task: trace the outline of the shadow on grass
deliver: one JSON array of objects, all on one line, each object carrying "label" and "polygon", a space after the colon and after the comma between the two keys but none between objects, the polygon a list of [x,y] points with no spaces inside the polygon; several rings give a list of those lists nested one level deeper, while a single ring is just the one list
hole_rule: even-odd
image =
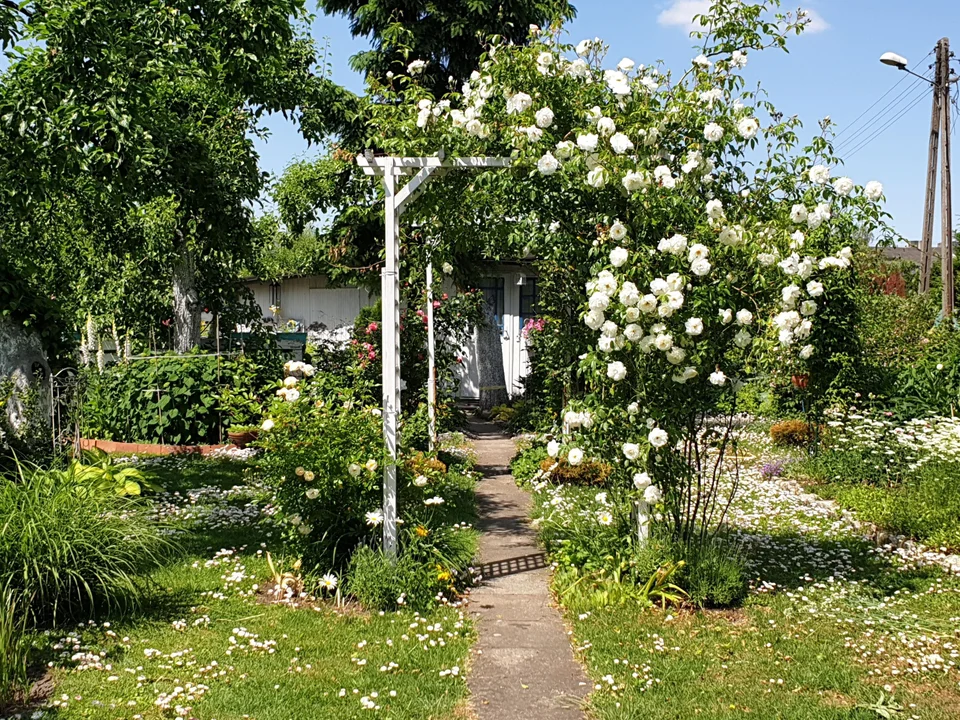
[{"label": "shadow on grass", "polygon": [[249,466],[245,463],[227,460],[214,460],[185,456],[173,456],[170,458],[144,467],[143,472],[151,481],[157,483],[167,492],[183,492],[200,487],[209,486],[225,489],[245,483],[244,472]]}]

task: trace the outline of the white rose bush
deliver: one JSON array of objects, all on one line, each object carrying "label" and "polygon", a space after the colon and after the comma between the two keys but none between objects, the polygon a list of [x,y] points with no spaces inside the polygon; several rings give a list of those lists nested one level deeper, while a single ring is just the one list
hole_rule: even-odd
[{"label": "white rose bush", "polygon": [[[626,58],[611,67],[599,38],[565,46],[557,33],[542,32],[528,48],[492,44],[489,55],[467,84],[430,108],[430,121],[414,129],[415,110],[385,146],[396,154],[432,154],[442,147],[448,156],[510,156],[514,163],[503,191],[541,260],[543,293],[550,292],[549,261],[561,270],[584,258],[591,273],[582,286],[554,288],[557,334],[569,334],[579,361],[560,451],[573,466],[592,456],[616,464],[623,488],[635,495],[638,507],[650,506],[676,540],[701,542],[721,524],[731,495],[720,498],[720,480],[736,457],[733,431],[737,390],[760,369],[773,365],[786,374],[809,374],[811,389],[828,373],[832,349],[849,321],[846,299],[854,240],[885,229],[881,185],[873,180],[862,187],[840,173],[826,119],[807,147],[798,146],[799,119],[782,117],[760,91],[749,90],[741,71],[765,48],[784,48],[787,35],[802,31],[803,22],[776,12],[776,1],[747,5],[734,0],[717,0],[705,20],[702,53],[677,73]],[[590,429],[569,419],[585,410],[592,417]],[[630,481],[639,472],[652,481],[640,489]],[[412,82],[405,100],[423,102]]]}]

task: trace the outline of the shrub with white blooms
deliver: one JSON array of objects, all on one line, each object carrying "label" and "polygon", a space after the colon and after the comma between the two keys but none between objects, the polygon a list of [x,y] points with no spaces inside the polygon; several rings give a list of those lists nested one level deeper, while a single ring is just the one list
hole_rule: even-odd
[{"label": "shrub with white blooms", "polygon": [[[688,540],[721,519],[725,502],[714,502],[731,424],[715,418],[761,359],[776,357],[799,373],[818,360],[818,337],[831,332],[835,291],[849,283],[852,237],[882,228],[884,215],[876,203],[884,191],[877,181],[861,187],[841,176],[829,142],[829,119],[807,147],[797,148],[798,119],[782,117],[760,94],[749,90],[738,72],[758,50],[784,46],[787,34],[801,32],[805,20],[777,12],[777,0],[747,4],[734,0],[716,0],[704,23],[702,52],[676,77],[657,66],[623,61],[615,68],[605,66],[605,46],[598,38],[570,47],[545,30],[527,47],[496,45],[462,91],[431,107],[430,122],[405,134],[394,146],[414,155],[445,149],[447,155],[510,155],[534,188],[529,205],[518,209],[549,223],[555,216],[565,230],[545,234],[544,243],[590,243],[593,279],[570,297],[594,339],[582,352],[579,371],[593,391],[584,399],[596,426],[569,451],[569,464],[582,463],[585,454],[604,455],[623,469],[624,485],[663,509],[676,534]],[[556,216],[562,207],[580,208],[577,218]],[[567,431],[580,432],[584,423],[566,423]],[[721,453],[703,453],[705,443],[716,445]],[[421,109],[410,107],[412,126]]]}]

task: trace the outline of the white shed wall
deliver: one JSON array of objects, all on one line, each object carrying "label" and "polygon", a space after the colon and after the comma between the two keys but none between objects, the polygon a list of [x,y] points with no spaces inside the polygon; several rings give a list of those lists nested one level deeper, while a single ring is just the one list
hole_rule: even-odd
[{"label": "white shed wall", "polygon": [[[372,305],[377,301],[363,288],[331,288],[322,276],[284,279],[281,284],[279,321],[298,320],[308,329],[313,323],[322,323],[328,330],[352,324],[362,308]],[[530,277],[530,273],[503,271],[498,276],[504,277],[504,311],[502,319],[501,347],[503,355],[504,375],[509,396],[513,397],[521,393],[521,379],[527,374],[529,367],[526,342],[522,335],[522,321],[520,315],[520,286],[518,282],[521,276]],[[457,372],[461,381],[459,395],[464,398],[479,398],[479,370],[477,362],[477,339],[475,333],[473,340],[461,349],[462,364]],[[264,318],[270,318],[270,284],[253,280],[249,284]],[[455,291],[451,283],[446,283],[445,290],[450,293]]]}]

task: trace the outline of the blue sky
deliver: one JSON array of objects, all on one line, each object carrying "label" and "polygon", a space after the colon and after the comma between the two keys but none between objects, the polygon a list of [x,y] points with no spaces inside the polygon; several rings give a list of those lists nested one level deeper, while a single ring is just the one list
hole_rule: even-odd
[{"label": "blue sky", "polygon": [[[840,156],[849,157],[844,169],[834,174],[847,174],[861,184],[873,179],[883,182],[894,227],[908,239],[920,238],[931,102],[930,94],[905,74],[877,62],[881,54],[890,49],[904,56],[923,73],[934,57],[924,58],[942,36],[954,36],[954,50],[960,58],[960,1],[951,0],[809,0],[802,5],[813,14],[812,30],[791,41],[789,54],[772,51],[752,55],[746,73],[749,80],[760,81],[782,113],[801,117],[809,134],[817,132],[817,120],[829,115],[842,133],[837,142],[849,139]],[[573,0],[579,15],[568,27],[571,42],[597,35],[610,45],[611,66],[625,55],[646,65],[662,59],[668,68],[685,67],[693,55],[688,23],[710,0],[666,0],[647,2],[624,0]],[[328,42],[334,80],[359,93],[363,88],[362,78],[349,69],[348,58],[368,45],[365,40],[351,38],[346,19],[319,15],[311,29],[320,44]],[[278,116],[267,123],[272,133],[266,142],[258,142],[263,168],[278,174],[293,160],[315,156],[292,126]],[[954,189],[955,229],[960,225],[960,190]],[[857,147],[899,115],[899,119],[868,144]],[[865,115],[860,116],[896,84],[895,88]],[[953,132],[954,146],[960,146],[960,132]],[[955,188],[960,188],[960,172],[956,172]],[[939,221],[933,243],[939,243]],[[796,7],[785,0],[784,8]],[[960,61],[952,64],[960,72]]]}]

